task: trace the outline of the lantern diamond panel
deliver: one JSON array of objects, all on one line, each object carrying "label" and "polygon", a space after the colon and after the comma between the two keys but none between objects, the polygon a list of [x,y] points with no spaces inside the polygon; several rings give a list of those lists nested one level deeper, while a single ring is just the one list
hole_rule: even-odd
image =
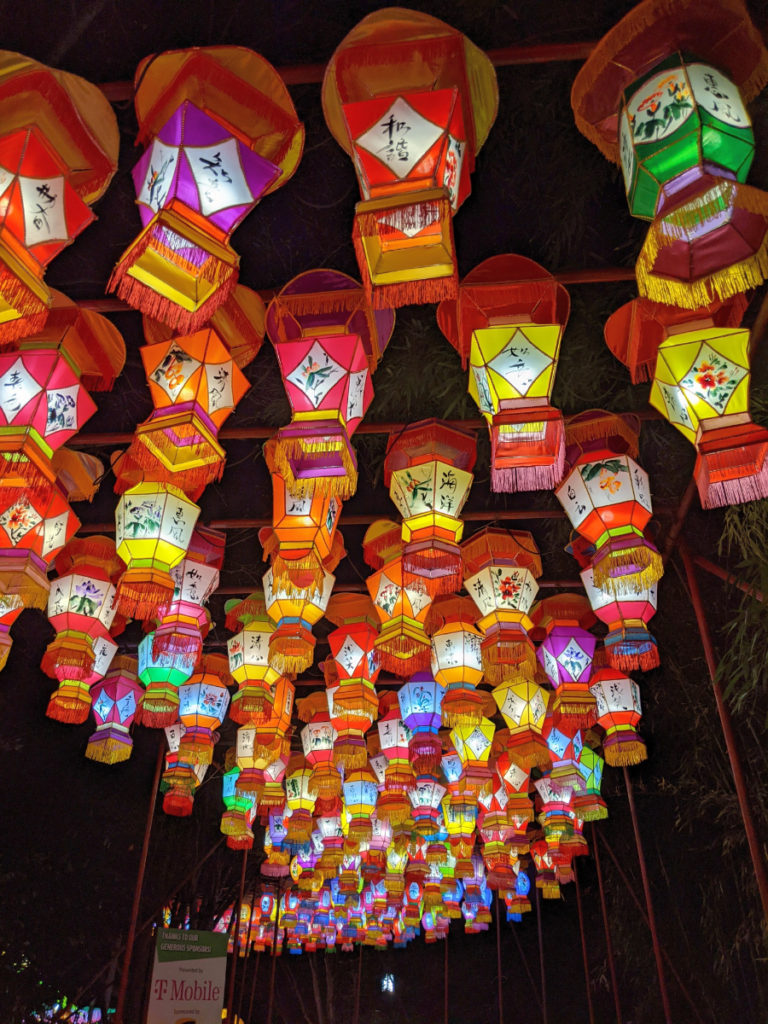
[{"label": "lantern diamond panel", "polygon": [[595,673],[590,688],[596,699],[597,709],[597,722],[606,732],[603,742],[603,751],[606,762],[612,766],[641,763],[647,756],[645,744],[636,731],[641,715],[641,704],[639,687],[633,680],[613,668],[604,668]]}]

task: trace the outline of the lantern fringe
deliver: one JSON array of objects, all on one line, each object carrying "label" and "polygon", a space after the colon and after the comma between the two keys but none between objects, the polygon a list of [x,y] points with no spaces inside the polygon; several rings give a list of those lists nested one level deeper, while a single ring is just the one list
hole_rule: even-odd
[{"label": "lantern fringe", "polygon": [[635,765],[641,763],[647,759],[647,750],[644,742],[635,732],[619,732],[613,735],[607,735],[603,742],[603,753],[606,763],[613,767]]},{"label": "lantern fringe", "polygon": [[199,765],[209,765],[212,763],[213,751],[213,743],[206,740],[202,743],[198,740],[192,740],[185,743],[185,739],[182,738],[179,751],[180,760],[192,766]]},{"label": "lantern fringe", "polygon": [[333,753],[334,764],[342,767],[345,775],[354,770],[366,767],[368,760],[368,755],[364,743],[356,743],[352,740],[343,740],[337,739],[334,744]]},{"label": "lantern fringe", "polygon": [[354,693],[347,696],[339,692],[345,689],[353,690],[353,686],[349,685],[349,680],[340,683],[334,696],[331,714],[335,717],[349,716],[358,718],[362,717],[368,720],[368,728],[376,716],[378,708],[378,700],[374,691],[366,701],[366,693]]},{"label": "lantern fringe", "polygon": [[284,823],[286,830],[286,841],[293,843],[304,843],[310,840],[313,827],[313,820],[309,812],[302,810],[292,812],[291,816],[284,819]]},{"label": "lantern fringe", "polygon": [[[341,432],[332,439],[326,441],[310,435],[299,437],[276,435],[272,454],[276,473],[284,478],[290,492],[298,498],[317,494],[336,497],[344,501],[353,496],[357,488],[358,476],[356,461],[346,433]],[[344,472],[342,476],[322,474],[322,456],[331,453],[338,455]],[[294,474],[291,460],[309,459],[317,461],[314,475],[297,478]]]},{"label": "lantern fringe", "polygon": [[[403,572],[403,585],[409,587],[416,583],[421,583],[431,599],[441,595],[453,594],[461,588],[463,580],[460,557],[446,556],[439,556],[432,558],[423,558],[423,551],[419,556],[409,555],[405,547],[402,564]],[[429,575],[437,571],[440,575]]]},{"label": "lantern fringe", "polygon": [[227,631],[236,632],[250,619],[266,617],[266,608],[263,596],[253,595],[236,602],[226,613],[225,624]]},{"label": "lantern fringe", "polygon": [[421,671],[429,669],[431,661],[431,648],[428,640],[422,641],[410,637],[400,636],[387,637],[382,633],[376,643],[381,668],[402,677]]},{"label": "lantern fringe", "polygon": [[364,818],[354,818],[349,821],[348,834],[349,839],[358,846],[362,843],[369,843],[372,837],[372,827],[370,817]]},{"label": "lantern fringe", "polygon": [[[232,263],[228,263],[210,252],[206,252],[207,259],[200,264],[185,259],[177,251],[163,244],[156,235],[158,223],[156,218],[142,232],[127,249],[113,270],[107,285],[107,292],[116,292],[118,297],[150,318],[160,321],[175,329],[177,334],[190,334],[203,327],[220,305],[225,302],[237,283],[239,259],[234,251],[230,250]],[[194,311],[190,312],[130,274],[130,270],[145,254],[150,247],[162,259],[174,267],[216,286],[211,296]],[[190,248],[203,248],[190,241]]]},{"label": "lantern fringe", "polygon": [[80,700],[69,697],[62,699],[55,692],[50,699],[45,713],[47,717],[64,724],[83,724],[88,720],[91,704],[90,695],[85,696]]},{"label": "lantern fringe", "polygon": [[536,654],[531,643],[527,638],[514,641],[498,638],[499,635],[487,637],[481,644],[481,655],[485,681],[494,686],[506,681],[511,674],[528,676],[532,676],[536,670],[537,662]]},{"label": "lantern fringe", "polygon": [[162,632],[163,627],[162,623],[155,632],[152,644],[152,652],[153,658],[158,659],[163,655],[186,663],[190,666],[194,666],[200,658],[203,642],[200,633],[195,633],[170,631]]},{"label": "lantern fringe", "polygon": [[[309,591],[309,596],[313,598],[321,594],[325,576],[324,568],[318,553],[313,549],[305,555],[296,559],[288,558],[279,552],[274,555],[271,565],[273,576],[273,587],[275,591],[282,591],[289,595],[294,595],[300,592]],[[268,553],[265,545],[264,554],[266,559]]]},{"label": "lantern fringe", "polygon": [[649,634],[647,639],[641,640],[619,637],[613,640],[606,638],[605,648],[608,664],[623,672],[628,672],[638,670],[645,672],[660,666],[660,657],[654,638]]},{"label": "lantern fringe", "polygon": [[[49,305],[5,265],[0,254],[0,295],[6,305],[19,312],[19,316],[0,324],[0,349],[10,345],[23,338],[33,336],[43,331],[49,312]],[[42,279],[37,283],[42,292],[47,294],[48,290]]]},{"label": "lantern fringe", "polygon": [[17,596],[21,598],[24,608],[33,608],[39,610],[45,610],[47,606],[50,586],[49,582],[46,578],[45,583],[28,582],[27,574],[22,571],[13,571],[9,572],[0,566],[0,594]]},{"label": "lantern fringe", "polygon": [[[580,71],[576,88],[572,93],[571,100],[575,121],[580,132],[592,142],[609,161],[620,165],[618,141],[609,142],[603,135],[598,126],[591,123],[581,113],[581,109],[587,109],[585,101],[605,72],[606,63],[612,61],[649,28],[679,13],[679,3],[674,0],[654,0],[653,3],[639,4],[613,28],[595,47],[587,65]],[[763,51],[748,79],[739,88],[746,101],[757,95],[768,82],[768,57]]]},{"label": "lantern fringe", "polygon": [[[609,590],[615,594],[621,594],[631,590],[637,592],[648,589],[662,577],[664,570],[661,555],[647,542],[640,538],[635,546],[612,550],[609,543],[595,553],[592,565],[595,585],[600,589]],[[621,569],[637,567],[634,571],[622,574]]]},{"label": "lantern fringe", "polygon": [[633,458],[637,458],[639,451],[639,428],[633,428],[632,422],[627,422],[620,414],[605,413],[601,411],[601,415],[590,415],[586,412],[570,418],[566,423],[566,445],[582,445],[589,442],[603,440],[608,436],[621,438],[627,446],[626,453]]},{"label": "lantern fringe", "polygon": [[[2,481],[3,495],[10,500],[15,499],[25,492],[31,491],[37,496],[43,499],[49,498],[53,491],[54,485],[53,481],[44,475],[36,463],[29,459],[27,455],[19,451],[9,450],[14,441],[7,437],[0,439],[0,481]],[[14,484],[8,478],[18,478],[18,482]],[[3,449],[4,443],[10,447]],[[44,458],[41,450],[40,456]]]},{"label": "lantern fringe", "polygon": [[590,799],[590,802],[582,804],[574,801],[574,808],[578,816],[584,821],[594,821],[608,819],[608,809],[601,797],[597,796]]},{"label": "lantern fringe", "polygon": [[553,722],[558,729],[561,725],[565,725],[569,734],[573,730],[586,730],[592,727],[596,721],[596,702],[593,696],[591,706],[588,700],[584,700],[581,696],[577,701],[566,698],[558,702],[559,690],[553,706]]},{"label": "lantern fringe", "polygon": [[341,792],[342,782],[339,772],[330,765],[319,765],[314,768],[308,782],[308,793],[322,799],[326,799],[338,796]]},{"label": "lantern fringe", "polygon": [[362,237],[358,232],[358,221],[356,216],[353,231],[353,242],[364,288],[370,306],[374,309],[397,308],[406,305],[421,305],[429,303],[438,303],[446,299],[457,299],[459,292],[458,273],[454,262],[453,272],[445,276],[376,286],[371,279]]},{"label": "lantern fringe", "polygon": [[706,509],[732,505],[759,500],[768,496],[768,432],[756,427],[759,432],[758,438],[751,443],[719,450],[705,451],[706,435],[699,443],[694,473],[702,507]]},{"label": "lantern fringe", "polygon": [[61,680],[68,679],[80,681],[85,679],[92,673],[95,658],[90,638],[83,636],[79,641],[75,638],[62,632],[49,643],[43,655],[41,662],[41,668],[47,675]]},{"label": "lantern fringe", "polygon": [[175,724],[178,719],[179,703],[174,704],[165,697],[153,697],[146,692],[141,699],[135,718],[136,723],[145,727],[158,729]]},{"label": "lantern fringe", "polygon": [[414,785],[415,779],[414,769],[410,764],[405,766],[394,763],[386,765],[385,772],[385,793],[404,793]]},{"label": "lantern fringe", "polygon": [[442,724],[449,728],[476,726],[481,723],[483,716],[483,709],[468,702],[464,703],[460,701],[458,704],[447,707],[444,699],[441,711],[442,715]]},{"label": "lantern fringe", "polygon": [[[189,496],[193,494],[199,495],[208,485],[221,480],[225,468],[226,456],[222,448],[205,443],[182,446],[186,461],[170,465],[147,446],[147,435],[143,434],[134,440],[124,454],[129,466],[134,465],[145,471],[153,480],[173,484]],[[152,431],[151,441],[157,448],[166,451],[170,463],[174,453],[178,454],[182,449],[170,438],[166,437],[162,430]],[[204,457],[208,460],[205,465],[189,466],[188,461]],[[120,473],[119,465],[116,472]]]},{"label": "lantern fringe", "polygon": [[88,741],[85,753],[86,758],[100,763],[112,765],[130,759],[132,751],[132,744],[130,737],[120,740],[110,736],[102,737],[97,735]]},{"label": "lantern fringe", "polygon": [[192,813],[194,802],[193,794],[185,791],[172,788],[165,795],[163,801],[163,812],[171,816],[178,817],[189,817]]},{"label": "lantern fringe", "polygon": [[510,759],[522,768],[529,769],[536,767],[544,767],[550,764],[550,756],[549,749],[541,736],[532,736],[521,741],[513,736],[507,748]]},{"label": "lantern fringe", "polygon": [[440,737],[436,734],[414,734],[409,742],[409,757],[412,763],[415,774],[434,774],[441,761],[442,753],[442,747]]},{"label": "lantern fringe", "polygon": [[233,696],[229,711],[229,717],[239,725],[265,725],[274,709],[274,695],[264,690],[255,690],[251,693],[251,688],[245,683],[245,688],[241,689]]},{"label": "lantern fringe", "polygon": [[[740,294],[760,285],[768,275],[768,193],[745,185],[728,181],[726,197],[714,189],[705,195],[713,197],[698,205],[693,200],[653,221],[636,263],[636,275],[639,294],[651,300],[688,309],[695,309],[708,305],[717,298],[724,299]],[[723,209],[723,204],[732,203],[735,207],[766,218],[766,229],[759,247],[749,257],[693,281],[679,280],[653,272],[656,261],[662,249],[684,239],[690,230],[698,227]]]},{"label": "lantern fringe", "polygon": [[315,638],[310,633],[310,638],[294,636],[280,636],[273,634],[269,644],[269,653],[270,665],[282,675],[297,675],[312,666],[315,647]]},{"label": "lantern fringe", "polygon": [[152,569],[152,579],[147,579],[145,570],[138,568],[134,570],[128,568],[119,581],[117,588],[117,603],[119,612],[129,618],[148,619],[157,617],[159,609],[171,603],[174,591],[174,582],[170,575],[157,569]]},{"label": "lantern fringe", "polygon": [[246,833],[239,835],[231,835],[227,837],[226,844],[228,848],[236,851],[243,850],[248,850],[252,849],[254,841],[253,833]]},{"label": "lantern fringe", "polygon": [[547,465],[511,467],[498,467],[494,462],[491,467],[491,490],[496,493],[513,493],[525,491],[552,490],[558,486],[564,474],[564,468],[565,448],[563,443],[561,452]]}]

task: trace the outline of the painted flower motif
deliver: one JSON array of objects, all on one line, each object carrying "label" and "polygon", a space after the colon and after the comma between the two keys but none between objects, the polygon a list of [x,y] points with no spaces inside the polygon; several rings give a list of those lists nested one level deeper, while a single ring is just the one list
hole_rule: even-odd
[{"label": "painted flower motif", "polygon": [[615,494],[621,487],[621,483],[615,475],[602,471],[600,478],[599,485],[602,490],[606,490],[611,494]]},{"label": "painted flower motif", "polygon": [[510,576],[507,576],[499,581],[499,584],[502,598],[506,600],[512,600],[520,591],[520,585],[515,579]]}]

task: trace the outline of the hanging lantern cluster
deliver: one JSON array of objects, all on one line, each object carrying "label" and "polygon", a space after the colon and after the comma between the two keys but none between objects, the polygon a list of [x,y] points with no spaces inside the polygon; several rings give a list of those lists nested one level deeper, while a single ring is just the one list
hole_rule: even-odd
[{"label": "hanging lantern cluster", "polygon": [[138,143],[148,147],[132,172],[143,229],[119,260],[108,286],[130,305],[186,334],[199,330],[231,293],[237,280],[239,258],[228,242],[232,232],[263,196],[279,188],[293,175],[302,154],[304,132],[282,79],[266,60],[244,47],[198,47],[156,54],[143,60],[136,71],[134,100],[139,130]]},{"label": "hanging lantern cluster", "polygon": [[661,0],[646,0],[635,7],[599,42],[575,79],[571,99],[577,126],[609,159],[621,165],[630,212],[652,223],[635,267],[640,294],[652,300],[693,309],[760,285],[768,271],[768,195],[744,184],[754,153],[754,136],[746,105],[768,81],[768,52],[743,3],[685,0],[671,8]]},{"label": "hanging lantern cluster", "polygon": [[492,62],[462,34],[430,15],[400,8],[389,8],[369,14],[341,41],[326,69],[321,93],[327,128],[353,160],[363,200],[356,207],[353,237],[363,284],[376,307],[439,301],[456,296],[458,284],[452,217],[469,193],[474,158],[485,141],[496,116],[498,91]]},{"label": "hanging lantern cluster", "polygon": [[461,281],[458,300],[443,300],[437,311],[438,326],[470,369],[468,390],[487,422],[491,439],[491,486],[494,491],[523,491],[555,488],[563,476],[565,447],[562,414],[550,404],[561,340],[570,311],[569,293],[542,266],[527,258],[515,255],[498,255],[482,262]]},{"label": "hanging lantern cluster", "polygon": [[53,296],[44,281],[45,267],[95,219],[90,206],[104,194],[117,168],[119,137],[116,116],[101,89],[76,75],[49,67],[16,53],[0,50],[0,199],[0,348],[43,330]]},{"label": "hanging lantern cluster", "polygon": [[732,299],[692,311],[660,306],[639,297],[621,307],[605,322],[605,339],[614,353],[626,363],[628,350],[642,349],[652,382],[649,402],[697,448],[694,476],[703,508],[710,508],[756,500],[768,496],[768,431],[752,422],[749,412],[750,362],[750,330],[738,326],[746,303],[741,295]]},{"label": "hanging lantern cluster", "polygon": [[272,300],[267,311],[267,330],[275,349],[292,414],[291,424],[277,431],[274,448],[274,463],[292,495],[347,499],[354,494],[357,484],[357,458],[349,440],[367,411],[373,396],[371,379],[394,329],[394,310],[387,308],[373,309],[361,286],[347,275],[332,269],[306,271],[289,282]]}]

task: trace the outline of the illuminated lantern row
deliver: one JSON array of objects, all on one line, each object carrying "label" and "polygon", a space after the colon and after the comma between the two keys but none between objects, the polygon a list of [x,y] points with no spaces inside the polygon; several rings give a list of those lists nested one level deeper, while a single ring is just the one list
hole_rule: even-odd
[{"label": "illuminated lantern row", "polygon": [[218,430],[248,389],[248,382],[222,340],[212,327],[195,333],[143,346],[140,350],[155,411],[146,421],[138,426],[131,445],[114,464],[117,492],[124,490],[138,479],[151,479],[172,483],[196,501],[207,484],[221,478],[227,456],[217,440]]},{"label": "illuminated lantern row", "polygon": [[304,272],[286,284],[272,300],[267,311],[267,330],[274,346],[292,414],[291,423],[277,431],[273,458],[288,490],[295,496],[316,495],[346,499],[354,494],[357,484],[357,458],[349,440],[368,409],[373,396],[371,378],[391,337],[395,320],[393,309],[373,309],[359,283],[339,271],[324,269]]},{"label": "illuminated lantern row", "polygon": [[596,621],[588,601],[582,594],[556,594],[539,601],[532,611],[531,616],[541,637],[537,657],[555,691],[552,707],[553,723],[572,736],[576,730],[589,728],[595,721],[595,700],[589,689],[596,639],[587,629]]},{"label": "illuminated lantern row", "polygon": [[743,184],[754,156],[754,138],[746,105],[768,81],[768,52],[742,1],[683,0],[672,9],[658,0],[646,0],[635,7],[600,41],[575,79],[571,99],[578,128],[610,159],[621,164],[631,214],[652,221],[636,267],[639,293],[653,300],[693,309],[759,285],[768,271],[768,195]]},{"label": "illuminated lantern row", "polygon": [[2,200],[0,219],[0,348],[42,330],[53,298],[43,279],[46,266],[95,219],[90,206],[104,194],[117,168],[119,136],[115,113],[101,90],[78,76],[51,68],[11,51],[0,51],[0,196]]},{"label": "illuminated lantern row", "polygon": [[204,604],[219,585],[219,573],[224,559],[225,535],[220,531],[197,525],[193,531],[189,546],[184,557],[170,572],[174,583],[174,592],[170,604],[163,608],[154,634],[153,649],[155,653],[166,654],[177,659],[187,660],[192,666],[196,664],[202,652],[202,644],[211,623]]},{"label": "illuminated lantern row", "polygon": [[461,281],[458,300],[444,300],[437,309],[438,326],[470,368],[468,389],[487,422],[491,438],[491,486],[494,491],[519,491],[555,488],[562,478],[565,453],[563,415],[550,404],[561,340],[571,307],[567,291],[542,266],[527,258],[515,255],[501,255],[483,261]]},{"label": "illuminated lantern row", "polygon": [[462,563],[459,545],[463,531],[463,524],[459,517],[473,481],[472,471],[476,456],[475,434],[431,418],[411,425],[391,437],[384,463],[384,483],[390,490],[390,497],[402,515],[403,569],[406,582],[420,581],[432,596],[453,593],[461,587]]},{"label": "illuminated lantern row", "polygon": [[130,305],[186,334],[200,329],[227,298],[236,284],[239,258],[229,244],[230,234],[264,195],[280,187],[293,175],[302,154],[304,132],[283,81],[270,64],[257,54],[242,47],[192,48],[149,56],[137,67],[134,99],[139,130],[138,142],[148,147],[132,172],[143,229],[123,255],[110,278],[109,288]]},{"label": "illuminated lantern row", "polygon": [[498,95],[495,72],[490,60],[462,34],[430,15],[391,7],[368,15],[341,42],[326,68],[322,91],[323,108],[329,131],[353,160],[363,200],[356,207],[353,237],[363,284],[376,307],[430,302],[456,297],[458,285],[452,216],[469,193],[475,156],[485,141],[496,116]]},{"label": "illuminated lantern row", "polygon": [[118,763],[129,759],[132,751],[132,741],[130,727],[134,720],[143,688],[136,674],[136,660],[122,655],[114,659],[104,678],[93,684],[91,691],[93,701],[92,710],[96,723],[96,730],[89,739],[85,754],[86,758],[107,764]]},{"label": "illuminated lantern row", "polygon": [[487,526],[461,545],[463,564],[464,586],[481,614],[477,624],[483,635],[481,646],[483,669],[487,683],[498,684],[516,674],[531,675],[536,667],[535,648],[528,634],[533,624],[528,614],[538,591],[536,580],[542,573],[541,559],[533,535],[526,531],[509,531]]},{"label": "illuminated lantern row", "polygon": [[717,306],[694,311],[655,306],[640,298],[618,309],[605,324],[605,335],[610,347],[619,354],[617,335],[630,327],[630,337],[647,350],[650,365],[652,349],[654,357],[650,403],[697,448],[694,474],[703,508],[712,508],[768,497],[768,431],[752,422],[749,413],[750,362],[749,330],[738,326],[745,303],[740,297]]},{"label": "illuminated lantern row", "polygon": [[652,515],[648,475],[636,462],[639,423],[634,419],[598,410],[571,417],[566,426],[568,472],[556,495],[574,528],[596,548],[592,564],[595,583],[602,588],[611,588],[615,593],[642,590],[659,580],[664,571],[658,550],[642,534]]}]

